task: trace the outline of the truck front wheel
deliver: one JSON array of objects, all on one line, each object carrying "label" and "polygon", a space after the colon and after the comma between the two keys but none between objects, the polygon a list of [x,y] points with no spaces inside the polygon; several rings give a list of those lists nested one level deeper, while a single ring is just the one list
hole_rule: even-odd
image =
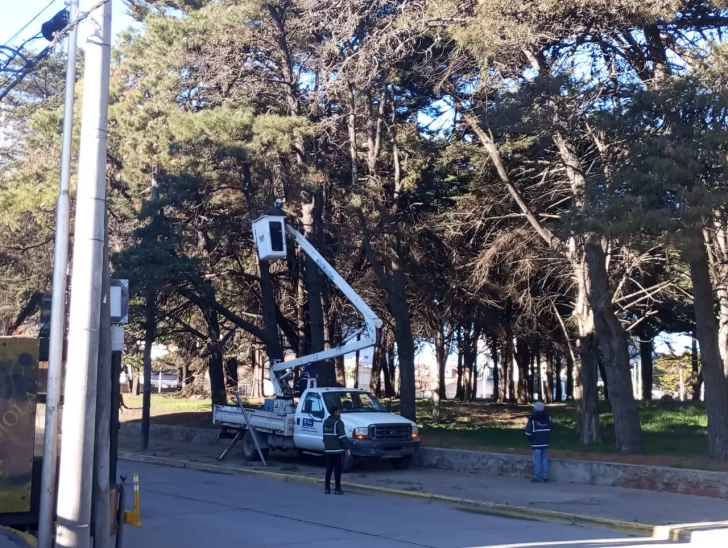
[{"label": "truck front wheel", "polygon": [[412,456],[407,456],[393,460],[392,461],[392,466],[396,469],[400,470],[404,470],[408,469],[411,465],[412,461]]},{"label": "truck front wheel", "polygon": [[[249,430],[245,432],[242,441],[242,450],[244,459],[248,461],[254,461],[259,460],[259,456],[254,443],[252,435]],[[263,457],[267,459],[269,454],[269,448],[261,448],[261,452],[263,455]]]}]

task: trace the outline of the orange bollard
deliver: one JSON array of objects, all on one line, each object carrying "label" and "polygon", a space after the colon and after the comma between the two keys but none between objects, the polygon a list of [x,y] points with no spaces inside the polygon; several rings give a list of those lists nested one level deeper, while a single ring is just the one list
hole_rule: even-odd
[{"label": "orange bollard", "polygon": [[124,522],[132,526],[137,527],[144,525],[141,520],[140,507],[140,500],[139,477],[138,473],[134,473],[133,476],[134,504],[134,509],[131,511],[125,510],[124,515]]}]

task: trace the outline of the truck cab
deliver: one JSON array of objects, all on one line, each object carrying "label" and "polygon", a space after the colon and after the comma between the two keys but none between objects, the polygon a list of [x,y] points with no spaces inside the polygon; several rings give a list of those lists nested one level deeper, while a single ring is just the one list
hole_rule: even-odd
[{"label": "truck cab", "polygon": [[418,427],[414,422],[390,412],[371,394],[364,390],[335,387],[331,388],[316,388],[308,388],[302,395],[295,412],[293,434],[295,446],[299,451],[319,454],[324,452],[323,437],[323,423],[330,414],[330,410],[334,407],[341,408],[341,419],[344,424],[350,450],[347,454],[345,469],[352,469],[355,459],[369,459],[390,460],[395,468],[406,468],[410,466],[413,456],[419,448],[420,443]]}]

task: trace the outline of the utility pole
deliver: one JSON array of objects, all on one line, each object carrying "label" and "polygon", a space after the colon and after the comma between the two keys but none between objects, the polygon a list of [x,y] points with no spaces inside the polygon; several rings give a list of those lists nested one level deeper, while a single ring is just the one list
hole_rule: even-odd
[{"label": "utility pole", "polygon": [[112,349],[109,265],[108,230],[108,217],[107,215],[103,255],[102,280],[102,296],[100,325],[96,404],[96,418],[94,444],[93,513],[92,511],[94,548],[110,548],[111,538],[109,476],[110,464],[110,436],[112,375]]},{"label": "utility pole", "polygon": [[[60,188],[57,203],[52,292],[51,324],[49,343],[49,358],[46,395],[46,407],[41,489],[39,515],[38,548],[52,548],[53,540],[52,524],[55,518],[58,454],[58,438],[60,418],[60,400],[62,388],[63,366],[63,350],[65,335],[66,297],[70,219],[70,205],[69,186],[71,167],[72,143],[78,25],[74,25],[70,31],[67,44],[67,59]],[[77,17],[79,9],[79,0],[66,0],[70,8],[69,19],[73,20]]]},{"label": "utility pole", "polygon": [[99,343],[106,202],[106,166],[111,27],[111,0],[89,14],[90,27],[85,52],[84,87],[79,166],[71,290],[68,354],[69,367],[66,374],[62,448],[61,455],[58,502],[58,524],[56,546],[60,548],[90,548],[90,535],[95,421]]}]

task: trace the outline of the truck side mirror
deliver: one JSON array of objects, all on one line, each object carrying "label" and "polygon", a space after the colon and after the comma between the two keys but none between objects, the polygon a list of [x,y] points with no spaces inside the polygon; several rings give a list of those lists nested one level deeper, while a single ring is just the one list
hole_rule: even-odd
[{"label": "truck side mirror", "polygon": [[388,400],[386,403],[386,408],[387,412],[392,412],[392,404],[391,400]]}]

